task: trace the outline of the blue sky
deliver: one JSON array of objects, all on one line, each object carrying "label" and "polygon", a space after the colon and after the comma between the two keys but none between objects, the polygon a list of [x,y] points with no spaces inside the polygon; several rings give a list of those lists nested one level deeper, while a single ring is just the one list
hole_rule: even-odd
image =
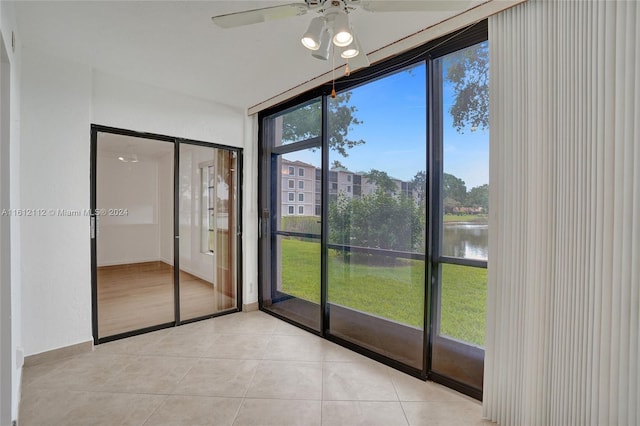
[{"label": "blue sky", "polygon": [[[426,154],[425,142],[426,138],[426,66],[419,65],[356,88],[351,90],[352,94],[350,104],[357,107],[356,117],[364,123],[353,127],[349,134],[350,139],[363,139],[366,143],[348,150],[348,157],[343,157],[336,152],[331,152],[330,163],[337,159],[351,171],[367,171],[374,169],[386,171],[390,176],[404,180],[411,180],[418,171],[425,170]],[[488,182],[488,131],[482,131],[459,133],[452,127],[452,118],[448,111],[453,101],[453,90],[451,85],[445,83],[444,92],[444,156],[445,172],[453,174],[465,181],[468,189]],[[319,166],[320,157],[318,152],[287,155],[287,158],[300,160]]]}]

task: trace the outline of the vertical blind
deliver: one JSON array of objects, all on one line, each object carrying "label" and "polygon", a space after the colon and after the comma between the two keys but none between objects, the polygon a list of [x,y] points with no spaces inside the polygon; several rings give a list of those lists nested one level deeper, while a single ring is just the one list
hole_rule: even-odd
[{"label": "vertical blind", "polygon": [[627,425],[640,423],[640,312],[640,3],[635,1],[589,0],[533,0],[489,18],[491,78],[490,249],[487,332],[484,389],[484,416],[501,424],[560,424]]}]

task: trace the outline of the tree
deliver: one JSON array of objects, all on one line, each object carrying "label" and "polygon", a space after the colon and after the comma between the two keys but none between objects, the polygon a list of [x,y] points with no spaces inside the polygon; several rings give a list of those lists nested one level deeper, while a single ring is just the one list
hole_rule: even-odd
[{"label": "tree", "polygon": [[467,191],[465,183],[462,179],[458,178],[451,174],[445,173],[443,174],[442,191],[442,195],[443,199],[450,198],[458,203],[458,205],[464,205],[466,201]]},{"label": "tree", "polygon": [[334,160],[332,163],[331,168],[332,170],[335,169],[341,168],[346,169],[346,167],[338,160]]},{"label": "tree", "polygon": [[419,201],[421,202],[425,201],[426,193],[427,176],[425,171],[419,171],[413,178],[410,183],[411,188],[417,195]]},{"label": "tree", "polygon": [[372,169],[368,172],[362,174],[370,183],[376,184],[376,191],[380,191],[391,194],[395,194],[397,190],[397,187],[394,181],[390,178],[386,172],[375,169]]},{"label": "tree", "polygon": [[477,129],[486,130],[489,126],[489,52],[488,43],[484,42],[458,51],[448,56],[445,63],[446,79],[453,84],[455,99],[450,111],[453,118],[453,125],[459,133],[464,133],[464,129],[469,127],[472,132]]},{"label": "tree", "polygon": [[[356,117],[357,107],[349,104],[351,92],[344,92],[329,100],[328,105],[329,120],[328,139],[330,148],[345,157],[349,156],[347,150],[365,143],[363,139],[358,140],[350,139],[347,134],[353,130],[352,126],[364,123]],[[297,141],[321,136],[322,111],[321,102],[313,102],[283,115],[283,126],[282,139],[286,141]]]},{"label": "tree", "polygon": [[488,183],[480,186],[472,188],[469,192],[467,196],[467,205],[471,207],[479,207],[483,209],[483,212],[488,212],[489,196],[489,188]]}]

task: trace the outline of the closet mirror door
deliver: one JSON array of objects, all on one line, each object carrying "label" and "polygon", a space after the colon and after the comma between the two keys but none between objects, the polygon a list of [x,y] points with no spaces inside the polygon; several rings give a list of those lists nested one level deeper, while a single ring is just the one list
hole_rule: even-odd
[{"label": "closet mirror door", "polygon": [[235,151],[217,148],[211,146],[180,143],[178,195],[179,267],[180,322],[209,316],[220,312],[237,308],[236,246],[237,204],[237,156]]},{"label": "closet mirror door", "polygon": [[175,319],[174,304],[173,239],[173,193],[174,143],[170,142],[102,132],[97,133],[95,169],[96,184],[95,222],[98,338],[103,339],[174,323]]}]

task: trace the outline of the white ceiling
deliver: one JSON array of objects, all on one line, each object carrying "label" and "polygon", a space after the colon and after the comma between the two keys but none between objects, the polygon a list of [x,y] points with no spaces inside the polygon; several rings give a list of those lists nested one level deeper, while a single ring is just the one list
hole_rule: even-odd
[{"label": "white ceiling", "polygon": [[[289,3],[293,1],[146,1],[17,1],[18,29],[23,46],[92,66],[102,71],[194,96],[245,109],[330,70],[331,60],[325,62],[313,58],[299,41],[314,14],[230,29],[221,29],[212,23],[211,16],[250,9]],[[357,9],[350,16],[365,52],[371,52],[461,12],[428,12],[372,13]],[[471,7],[487,0],[477,0],[470,3]]]}]

